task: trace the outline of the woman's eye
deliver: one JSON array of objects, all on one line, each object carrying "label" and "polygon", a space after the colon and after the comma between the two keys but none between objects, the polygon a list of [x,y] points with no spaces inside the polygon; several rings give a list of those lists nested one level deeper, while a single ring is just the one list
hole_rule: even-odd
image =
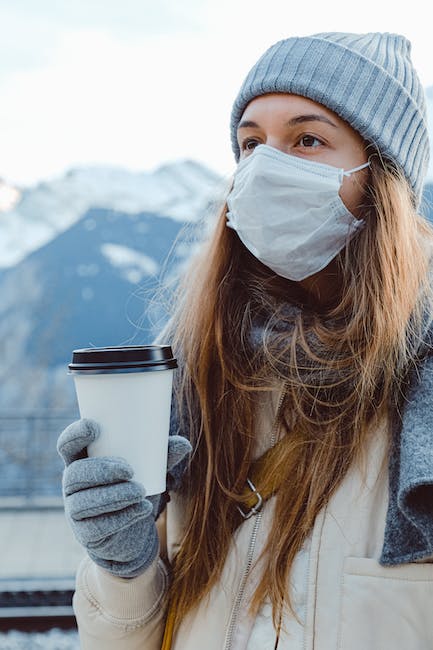
[{"label": "woman's eye", "polygon": [[248,151],[252,151],[259,143],[257,140],[253,139],[247,139],[242,142],[242,150]]},{"label": "woman's eye", "polygon": [[305,135],[299,140],[299,144],[304,147],[315,147],[319,146],[324,143],[316,137],[312,135]]}]

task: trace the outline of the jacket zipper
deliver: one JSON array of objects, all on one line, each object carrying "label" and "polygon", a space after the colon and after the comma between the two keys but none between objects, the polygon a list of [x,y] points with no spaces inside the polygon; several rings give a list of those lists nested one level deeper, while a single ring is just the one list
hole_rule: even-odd
[{"label": "jacket zipper", "polygon": [[[262,518],[263,511],[256,513],[253,529],[251,535],[247,553],[247,560],[235,601],[231,613],[224,650],[232,650],[232,646],[234,630],[239,616],[240,608],[244,595],[247,581],[252,565],[258,532]],[[272,432],[270,445],[272,448],[275,444],[281,410],[286,393],[285,385],[279,398],[276,415]]]},{"label": "jacket zipper", "polygon": [[234,630],[239,616],[240,607],[244,594],[247,580],[252,564],[257,537],[258,531],[262,517],[262,512],[260,512],[255,515],[255,520],[251,536],[247,554],[247,560],[245,568],[239,588],[233,607],[231,614],[226,641],[225,648],[224,650],[231,650]]}]

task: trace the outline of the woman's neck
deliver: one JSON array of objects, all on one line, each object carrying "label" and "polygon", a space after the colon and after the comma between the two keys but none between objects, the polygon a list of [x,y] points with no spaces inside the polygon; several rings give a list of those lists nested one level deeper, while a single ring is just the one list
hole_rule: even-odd
[{"label": "woman's neck", "polygon": [[313,309],[319,311],[331,308],[337,304],[341,298],[341,286],[342,288],[341,278],[335,258],[324,269],[313,275],[299,282],[299,285],[305,290],[308,295],[310,304]]}]

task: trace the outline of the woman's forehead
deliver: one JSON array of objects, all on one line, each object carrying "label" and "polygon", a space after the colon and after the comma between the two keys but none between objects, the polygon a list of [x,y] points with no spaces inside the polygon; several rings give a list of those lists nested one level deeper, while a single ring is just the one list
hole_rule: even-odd
[{"label": "woman's forehead", "polygon": [[274,114],[285,113],[289,115],[296,112],[311,112],[327,116],[337,122],[344,122],[337,114],[323,105],[311,99],[298,95],[286,93],[270,93],[253,98],[246,107],[241,118],[240,123],[246,119],[252,119],[252,116],[265,116]]}]

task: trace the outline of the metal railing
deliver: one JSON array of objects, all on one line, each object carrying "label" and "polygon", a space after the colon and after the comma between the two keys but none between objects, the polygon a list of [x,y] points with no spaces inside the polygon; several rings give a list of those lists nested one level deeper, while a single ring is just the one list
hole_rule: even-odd
[{"label": "metal railing", "polygon": [[61,431],[69,424],[78,417],[78,413],[68,412],[47,411],[19,413],[0,412],[0,505],[8,502],[24,505],[55,501],[61,497],[61,478],[63,467],[63,463],[56,450],[56,442]]},{"label": "metal railing", "polygon": [[[57,452],[56,445],[59,434],[66,426],[79,417],[77,413],[69,412],[45,411],[20,413],[0,411],[0,512],[20,510],[32,510],[40,508],[53,510],[63,508],[61,493],[61,480],[63,468],[63,462]],[[72,629],[77,627],[72,608],[72,596],[74,588],[74,577],[39,577],[0,578],[0,631],[16,630],[31,631],[44,631],[53,628]],[[29,553],[33,552],[29,539]]]}]

